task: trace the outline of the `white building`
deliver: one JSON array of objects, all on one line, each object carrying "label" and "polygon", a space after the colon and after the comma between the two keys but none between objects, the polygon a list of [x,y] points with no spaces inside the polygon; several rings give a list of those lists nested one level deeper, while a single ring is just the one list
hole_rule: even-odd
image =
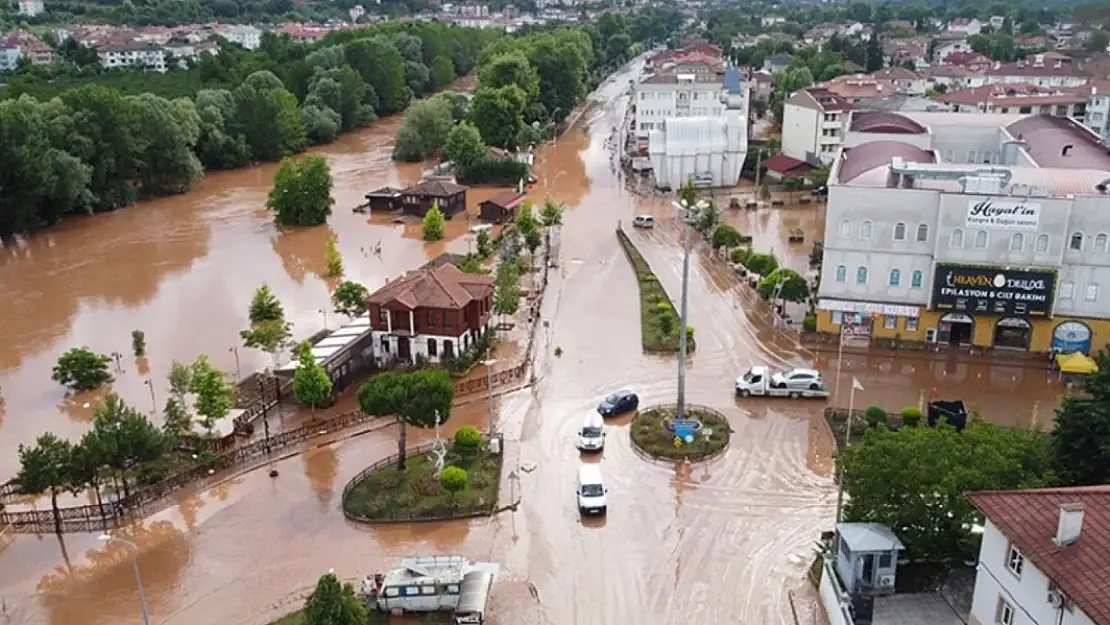
[{"label": "white building", "polygon": [[1080,73],[1069,57],[1052,53],[1034,55],[1031,59],[1004,64],[998,63],[982,74],[970,74],[967,78],[967,87],[975,87],[988,84],[1028,84],[1044,87],[1076,87],[1086,84],[1088,78]]},{"label": "white building", "polygon": [[18,9],[20,15],[31,17],[41,14],[45,11],[44,0],[19,0]]},{"label": "white building", "polygon": [[164,73],[166,69],[166,53],[163,47],[153,43],[133,43],[117,45],[108,45],[99,47],[97,51],[101,66],[107,69],[113,69],[129,67],[149,70]]},{"label": "white building", "polygon": [[949,23],[946,29],[948,33],[961,34],[967,36],[971,36],[980,34],[984,26],[982,22],[975,18],[956,18]]},{"label": "white building", "polygon": [[[638,117],[637,128],[646,123],[651,125],[647,132],[647,149],[657,187],[675,189],[690,181],[701,187],[731,187],[737,183],[747,153],[750,97],[750,87],[741,83],[739,70],[728,69],[722,83],[699,83],[694,74],[676,74],[666,98],[643,100],[658,108],[662,115],[655,114],[643,121]],[[698,87],[707,84],[712,84],[715,90],[709,91]]]},{"label": "white building", "polygon": [[725,105],[721,100],[723,89],[723,75],[708,63],[686,63],[649,77],[637,85],[634,91],[635,114],[634,129],[638,137],[647,138],[649,131],[661,129],[665,121],[672,118],[693,116],[706,117],[718,117],[724,115]]},{"label": "white building", "polygon": [[5,45],[0,46],[0,72],[11,72],[17,70],[19,61],[22,56],[21,49],[17,46]]},{"label": "white building", "polygon": [[1090,99],[1087,104],[1084,123],[1104,141],[1110,143],[1110,84],[1100,80],[1099,83],[1090,85]]},{"label": "white building", "polygon": [[263,31],[256,27],[248,25],[222,25],[216,31],[216,33],[231,42],[239,45],[248,50],[256,50],[260,45]]},{"label": "white building", "polygon": [[970,494],[970,499],[984,514],[986,519],[979,556],[976,582],[969,625],[1110,625],[1110,486],[1097,487],[982,492]]},{"label": "white building", "polygon": [[1031,351],[1092,351],[1110,342],[1110,292],[1101,289],[1110,286],[1110,155],[1095,135],[1081,123],[1064,117],[985,114],[852,112],[843,145],[830,170],[823,267],[819,291],[818,331],[837,334],[846,320],[858,321],[857,314],[881,315],[881,324],[871,330],[876,338]]},{"label": "white building", "polygon": [[796,91],[784,104],[781,138],[782,153],[791,158],[813,164],[832,162],[842,145],[847,119],[852,106],[847,100],[824,88],[812,87]]}]

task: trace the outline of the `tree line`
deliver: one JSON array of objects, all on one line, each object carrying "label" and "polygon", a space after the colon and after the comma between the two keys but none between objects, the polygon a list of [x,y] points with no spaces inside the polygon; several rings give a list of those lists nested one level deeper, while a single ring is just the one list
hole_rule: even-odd
[{"label": "tree line", "polygon": [[[56,223],[68,215],[112,211],[145,198],[187,192],[206,169],[229,169],[255,162],[276,160],[305,150],[310,144],[333,141],[339,133],[367,125],[379,116],[402,112],[416,96],[444,87],[457,76],[471,72],[480,51],[498,35],[478,29],[452,28],[438,23],[410,22],[334,32],[318,44],[297,43],[287,36],[267,34],[259,50],[249,52],[225,43],[217,55],[204,55],[195,68],[151,80],[162,82],[177,76],[188,85],[204,87],[188,96],[170,98],[148,93],[127,93],[101,83],[99,73],[79,77],[80,83],[66,88],[67,81],[33,76],[13,80],[0,106],[0,236],[30,232]],[[131,88],[142,92],[145,79],[137,76]]]}]

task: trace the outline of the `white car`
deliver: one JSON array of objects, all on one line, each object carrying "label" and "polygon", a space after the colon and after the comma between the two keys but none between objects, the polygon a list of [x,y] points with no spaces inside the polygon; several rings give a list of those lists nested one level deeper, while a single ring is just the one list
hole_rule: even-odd
[{"label": "white car", "polygon": [[653,216],[647,215],[637,215],[633,220],[633,226],[640,228],[653,228],[655,221]]},{"label": "white car", "polygon": [[814,369],[796,368],[771,375],[771,381],[770,388],[775,389],[798,390],[820,390],[825,384],[820,372]]},{"label": "white car", "polygon": [[603,450],[605,438],[604,421],[601,415],[596,412],[592,411],[586,415],[578,433],[578,440],[577,445],[578,449],[584,452],[599,452]]}]

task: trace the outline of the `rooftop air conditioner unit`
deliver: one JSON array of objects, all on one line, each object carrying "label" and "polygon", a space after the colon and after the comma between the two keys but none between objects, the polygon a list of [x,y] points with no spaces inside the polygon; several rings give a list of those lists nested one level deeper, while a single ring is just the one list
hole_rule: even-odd
[{"label": "rooftop air conditioner unit", "polygon": [[879,586],[886,588],[893,587],[895,579],[894,576],[888,575],[886,576],[882,576],[879,581]]}]

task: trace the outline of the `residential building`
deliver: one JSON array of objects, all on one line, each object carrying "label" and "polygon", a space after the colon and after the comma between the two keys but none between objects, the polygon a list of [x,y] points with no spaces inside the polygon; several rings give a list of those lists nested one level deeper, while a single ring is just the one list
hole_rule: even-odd
[{"label": "residential building", "polygon": [[937,43],[934,49],[932,61],[939,63],[945,63],[947,58],[954,54],[961,52],[973,52],[970,45],[965,35],[960,33],[945,33],[936,37]]},{"label": "residential building", "polygon": [[199,43],[194,43],[184,40],[172,39],[162,47],[167,56],[171,55],[177,62],[180,67],[187,68],[190,61],[198,60],[201,55],[208,54],[218,54],[218,45],[212,41],[207,41]]},{"label": "residential building", "polygon": [[959,65],[934,65],[918,70],[918,74],[926,81],[929,89],[944,91],[952,91],[967,88],[968,78],[973,73]]},{"label": "residential building", "polygon": [[256,50],[261,44],[262,30],[256,27],[248,25],[221,25],[215,29],[215,33],[231,42],[239,45],[248,50]]},{"label": "residential building", "polygon": [[688,182],[703,187],[731,187],[737,183],[747,153],[750,103],[750,87],[742,82],[739,69],[731,68],[726,70],[721,84],[713,83],[715,91],[706,91],[692,74],[675,74],[673,103],[667,98],[650,106],[665,107],[673,106],[674,116],[667,116],[647,133],[647,152],[657,187],[675,189]]},{"label": "residential building", "polygon": [[45,11],[44,0],[19,0],[18,5],[18,11],[20,15],[30,17],[37,16]]},{"label": "residential building", "polygon": [[1089,89],[1090,98],[1087,104],[1085,123],[1094,132],[1106,143],[1110,144],[1110,81],[1100,80],[1091,80],[1083,89]]},{"label": "residential building", "polygon": [[22,57],[22,52],[19,47],[6,44],[0,44],[0,72],[14,72],[18,67],[19,61]]},{"label": "residential building", "polygon": [[1086,88],[1070,89],[1041,87],[1025,84],[991,84],[978,87],[965,89],[934,95],[934,99],[953,106],[956,112],[1018,114],[1041,114],[1075,118],[1082,121],[1085,117],[1090,94]]},{"label": "residential building", "polygon": [[724,82],[723,73],[717,73],[713,67],[702,62],[680,66],[645,78],[634,90],[634,129],[638,137],[646,137],[650,131],[660,129],[667,119],[692,116],[717,117],[724,115],[725,105],[721,100]]},{"label": "residential building", "polygon": [[943,62],[947,65],[956,65],[968,70],[972,73],[984,73],[999,64],[989,57],[985,55],[975,52],[954,52],[946,57]]},{"label": "residential building", "polygon": [[34,65],[46,65],[54,62],[54,52],[51,47],[29,32],[16,30],[0,38],[0,72],[8,72],[16,70],[20,59],[26,58]]},{"label": "residential building", "polygon": [[975,18],[955,18],[947,25],[946,30],[948,33],[959,34],[965,36],[973,36],[981,33],[984,25],[981,21]]},{"label": "residential building", "polygon": [[423,360],[435,362],[456,357],[466,351],[492,329],[494,276],[467,274],[448,262],[437,267],[414,270],[387,284],[370,295],[367,300],[373,336],[373,354],[378,363],[385,365]]},{"label": "residential building", "polygon": [[842,98],[851,103],[856,104],[867,100],[886,97],[901,92],[894,81],[870,76],[865,74],[846,74],[817,85]]},{"label": "residential building", "polygon": [[885,63],[889,66],[900,66],[907,62],[912,63],[918,68],[925,66],[927,62],[928,39],[923,37],[915,37],[908,39],[883,39],[882,44]]},{"label": "residential building", "polygon": [[989,84],[1030,84],[1045,87],[1074,87],[1084,85],[1089,78],[1082,75],[1070,59],[1066,61],[1060,58],[1045,60],[1045,55],[1039,54],[1030,59],[1005,64],[997,63],[981,75],[973,74],[968,77],[968,86],[973,87]]},{"label": "residential building", "polygon": [[843,137],[848,114],[854,107],[847,100],[822,87],[813,87],[797,91],[785,101],[781,137],[782,153],[791,158],[813,164],[821,163],[830,164],[843,144]]},{"label": "residential building", "polygon": [[493,196],[479,204],[480,218],[484,221],[499,223],[511,222],[515,220],[518,208],[527,197],[516,189],[508,189]]},{"label": "residential building", "polygon": [[871,78],[892,83],[898,93],[914,95],[922,95],[928,90],[929,84],[927,80],[915,72],[899,66],[894,66],[879,70],[870,74]]},{"label": "residential building", "polygon": [[166,50],[158,44],[147,42],[129,43],[114,45],[106,45],[96,48],[101,66],[107,69],[115,69],[128,67],[149,70],[164,73],[166,69]]},{"label": "residential building", "polygon": [[790,54],[784,53],[779,53],[766,58],[765,58],[761,70],[767,72],[774,74],[783,71],[787,66],[792,57]]},{"label": "residential building", "polygon": [[969,499],[985,516],[969,625],[1110,625],[1110,486],[1088,487],[979,492],[970,494]]},{"label": "residential building", "polygon": [[875,337],[1040,352],[1051,352],[1068,335],[1085,334],[1088,349],[1110,343],[1110,293],[1102,290],[1110,281],[1110,194],[1110,155],[1097,136],[1076,120],[1057,116],[988,114],[852,112],[843,146],[830,170],[822,278],[818,290],[818,331],[837,334],[845,323],[871,323],[873,314],[882,319],[870,330]]},{"label": "residential building", "polygon": [[466,210],[466,197],[467,187],[445,180],[436,180],[428,179],[402,190],[400,202],[404,213],[422,217],[436,204],[445,217],[449,219],[455,215]]}]

